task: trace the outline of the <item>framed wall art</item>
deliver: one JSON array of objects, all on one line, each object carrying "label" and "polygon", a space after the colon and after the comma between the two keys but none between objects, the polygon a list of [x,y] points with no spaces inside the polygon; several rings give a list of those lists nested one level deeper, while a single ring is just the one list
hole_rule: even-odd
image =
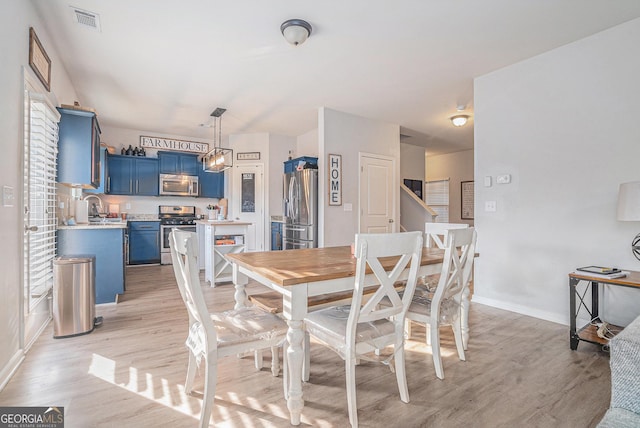
[{"label": "framed wall art", "polygon": [[466,220],[474,220],[474,181],[462,181],[461,184],[461,219]]},{"label": "framed wall art", "polygon": [[51,61],[38,38],[33,27],[30,27],[29,32],[29,64],[48,92],[50,92],[51,72]]}]

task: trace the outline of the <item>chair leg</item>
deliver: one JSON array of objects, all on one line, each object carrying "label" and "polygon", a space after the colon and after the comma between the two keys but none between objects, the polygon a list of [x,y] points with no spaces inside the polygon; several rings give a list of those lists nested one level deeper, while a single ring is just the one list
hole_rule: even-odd
[{"label": "chair leg", "polygon": [[462,295],[460,313],[461,335],[462,337],[463,349],[466,350],[468,349],[469,334],[469,327],[468,323],[470,306],[469,297],[470,291],[468,283],[464,289]]},{"label": "chair leg", "polygon": [[406,375],[405,365],[405,361],[404,344],[402,343],[396,346],[394,359],[395,361],[395,370],[401,401],[405,403],[409,403],[409,396]]},{"label": "chair leg", "polygon": [[411,332],[412,328],[411,324],[411,320],[407,318],[406,320],[405,318],[404,331],[405,329],[404,335],[405,339],[410,339],[411,337]]},{"label": "chair leg", "polygon": [[261,370],[263,367],[263,357],[262,350],[256,350],[254,353],[254,357],[256,370]]},{"label": "chair leg", "polygon": [[193,388],[193,384],[195,377],[197,369],[197,364],[195,356],[189,351],[189,357],[187,370],[187,374],[185,382],[185,393],[191,394]]},{"label": "chair leg", "polygon": [[209,355],[209,358],[206,362],[205,384],[200,421],[200,428],[204,428],[209,427],[209,424],[214,401],[217,378],[217,359],[215,355]]},{"label": "chair leg", "polygon": [[358,426],[357,412],[356,393],[356,382],[355,375],[356,359],[353,357],[348,357],[345,359],[346,379],[346,383],[348,407],[349,419],[352,427],[355,428]]},{"label": "chair leg", "polygon": [[305,332],[304,347],[303,375],[302,379],[304,382],[308,382],[310,377],[310,336],[308,332]]},{"label": "chair leg", "polygon": [[459,358],[461,361],[465,361],[465,357],[462,332],[461,330],[460,319],[453,323],[452,327]]},{"label": "chair leg", "polygon": [[439,328],[438,324],[431,324],[429,328],[430,328],[430,333],[432,352],[433,359],[436,375],[440,380],[444,379],[444,376],[442,362],[440,351]]},{"label": "chair leg", "polygon": [[273,346],[272,348],[271,346],[272,362],[271,369],[273,377],[278,377],[280,369],[279,365],[279,347]]}]

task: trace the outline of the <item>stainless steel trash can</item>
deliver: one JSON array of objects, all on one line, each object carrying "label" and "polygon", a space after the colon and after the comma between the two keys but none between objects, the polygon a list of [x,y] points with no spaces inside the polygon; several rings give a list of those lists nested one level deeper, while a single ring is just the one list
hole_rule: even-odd
[{"label": "stainless steel trash can", "polygon": [[53,288],[53,316],[54,338],[61,338],[75,336],[89,333],[93,331],[95,324],[95,255],[77,255],[75,256],[61,256],[54,259],[53,264],[54,283]]}]

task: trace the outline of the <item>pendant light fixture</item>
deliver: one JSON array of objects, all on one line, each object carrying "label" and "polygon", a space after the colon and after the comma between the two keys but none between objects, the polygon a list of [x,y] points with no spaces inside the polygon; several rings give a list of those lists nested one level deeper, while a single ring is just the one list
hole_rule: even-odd
[{"label": "pendant light fixture", "polygon": [[221,147],[221,116],[227,110],[223,108],[217,108],[210,114],[213,118],[213,132],[214,136],[213,143],[213,149],[203,156],[202,161],[204,172],[221,172],[233,166],[233,150],[231,149]]}]

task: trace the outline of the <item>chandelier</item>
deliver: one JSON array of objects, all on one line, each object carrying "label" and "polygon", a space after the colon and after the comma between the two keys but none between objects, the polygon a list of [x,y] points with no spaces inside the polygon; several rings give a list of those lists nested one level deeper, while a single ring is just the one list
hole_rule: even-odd
[{"label": "chandelier", "polygon": [[233,150],[231,149],[221,147],[221,116],[227,110],[223,108],[217,108],[210,114],[213,118],[213,149],[203,156],[202,161],[204,172],[221,172],[232,167],[233,165]]}]

